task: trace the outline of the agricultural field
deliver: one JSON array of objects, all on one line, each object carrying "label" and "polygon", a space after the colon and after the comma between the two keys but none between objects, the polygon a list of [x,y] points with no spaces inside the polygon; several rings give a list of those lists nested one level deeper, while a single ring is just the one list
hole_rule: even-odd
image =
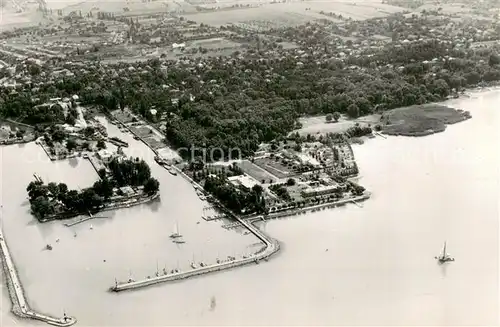
[{"label": "agricultural field", "polygon": [[[77,12],[82,11],[82,13],[95,12],[101,11],[102,12],[109,12],[125,14],[135,14],[133,15],[165,12],[175,10],[173,1],[166,1],[144,2],[137,0],[129,1],[131,0],[121,1],[106,0],[104,1],[88,1],[78,2],[61,8],[64,15],[66,15],[73,11]],[[56,1],[52,1],[48,0],[48,7],[51,8],[57,5]]]},{"label": "agricultural field", "polygon": [[209,50],[228,49],[234,49],[238,48],[242,45],[240,44],[224,38],[212,38],[210,39],[196,40],[188,42],[187,41],[186,48],[186,49],[195,48],[201,47]]},{"label": "agricultural field", "polygon": [[363,20],[376,17],[381,17],[398,12],[403,11],[403,8],[372,2],[349,3],[320,1],[309,1],[307,2],[298,2],[266,4],[259,7],[241,8],[235,8],[226,10],[184,15],[187,19],[214,26],[220,26],[228,24],[241,24],[248,25],[249,28],[260,29],[270,28],[282,26],[295,26],[303,24],[309,21],[321,19],[334,19],[324,14],[329,13],[334,13],[345,18],[351,18],[355,20]]}]

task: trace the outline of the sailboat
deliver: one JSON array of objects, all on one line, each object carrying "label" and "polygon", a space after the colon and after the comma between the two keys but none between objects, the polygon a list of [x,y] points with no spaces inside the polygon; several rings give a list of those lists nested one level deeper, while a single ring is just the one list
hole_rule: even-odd
[{"label": "sailboat", "polygon": [[170,238],[174,238],[173,239],[182,237],[183,236],[179,233],[178,228],[178,224],[176,223],[174,228],[174,232],[170,235]]},{"label": "sailboat", "polygon": [[215,296],[213,296],[211,297],[210,306],[210,310],[213,311],[215,309],[216,305],[216,300]]},{"label": "sailboat", "polygon": [[135,281],[132,277],[132,273],[130,270],[129,275],[128,283],[136,282]]},{"label": "sailboat", "polygon": [[193,259],[191,265],[192,269],[196,269],[197,268],[194,257],[194,253],[193,255]]},{"label": "sailboat", "polygon": [[445,240],[442,252],[440,256],[434,258],[436,259],[440,262],[438,263],[442,263],[454,261],[456,260],[447,254],[446,249],[447,245]]}]

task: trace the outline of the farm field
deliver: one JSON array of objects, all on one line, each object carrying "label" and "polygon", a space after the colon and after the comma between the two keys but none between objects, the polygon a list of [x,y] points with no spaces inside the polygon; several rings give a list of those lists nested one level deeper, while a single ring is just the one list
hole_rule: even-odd
[{"label": "farm field", "polygon": [[88,1],[64,1],[48,0],[46,5],[50,8],[55,9],[62,9],[64,14],[68,14],[73,11],[77,11],[88,12],[92,11],[96,12],[98,11],[119,13],[132,15],[145,14],[154,14],[160,12],[174,11],[179,7],[172,1],[166,1],[144,2],[137,0],[115,1],[111,0],[101,1],[94,0]]},{"label": "farm field", "polygon": [[224,38],[212,38],[210,39],[196,40],[187,42],[186,47],[186,49],[193,48],[203,47],[203,48],[211,50],[222,49],[229,49],[227,48],[234,49],[238,48],[242,45],[240,44]]},{"label": "farm field", "polygon": [[219,26],[227,24],[233,24],[266,25],[262,22],[267,22],[268,28],[280,26],[291,26],[303,24],[311,20],[324,19],[333,19],[320,13],[322,12],[339,14],[346,18],[350,17],[355,20],[362,20],[377,17],[382,17],[394,13],[403,11],[403,8],[372,2],[351,3],[322,1],[310,1],[306,2],[266,4],[256,8],[237,8],[229,10],[217,11],[204,13],[186,14],[186,18],[197,22],[215,26]]}]

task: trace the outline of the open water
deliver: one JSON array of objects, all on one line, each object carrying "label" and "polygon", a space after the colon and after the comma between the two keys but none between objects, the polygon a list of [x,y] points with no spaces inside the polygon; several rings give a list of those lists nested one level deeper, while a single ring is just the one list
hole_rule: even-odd
[{"label": "open water", "polygon": [[[53,314],[62,314],[63,310],[77,317],[79,326],[244,325],[498,325],[499,291],[499,129],[500,91],[473,93],[471,98],[451,101],[450,105],[471,111],[473,119],[449,127],[445,132],[421,138],[393,137],[372,139],[353,148],[362,174],[358,181],[374,195],[359,208],[353,205],[269,222],[261,227],[282,243],[282,252],[269,262],[172,284],[117,294],[105,292],[117,279],[127,279],[131,273],[136,278],[154,274],[157,261],[160,267],[188,269],[191,260],[210,262],[228,255],[240,256],[258,250],[257,240],[251,236],[221,229],[221,222],[205,223],[200,219],[204,204],[197,198],[191,185],[178,176],[174,177],[159,167],[148,156],[153,174],[161,181],[161,203],[120,210],[109,219],[95,220],[68,229],[58,222],[41,225],[33,221],[28,212],[25,188],[35,171],[48,181],[66,181],[70,187],[85,187],[96,181],[96,174],[86,161],[49,162],[35,144],[1,148],[1,195],[3,228],[32,307]],[[3,326],[39,324],[16,319],[10,313],[10,303],[5,290],[1,310]],[[440,253],[444,241],[448,241],[448,252],[457,259],[451,264],[439,266],[433,258]],[[187,241],[182,247],[172,244],[168,239],[176,220]],[[144,146],[125,135],[134,153],[146,153]],[[53,252],[42,250],[48,242],[54,246]]]}]

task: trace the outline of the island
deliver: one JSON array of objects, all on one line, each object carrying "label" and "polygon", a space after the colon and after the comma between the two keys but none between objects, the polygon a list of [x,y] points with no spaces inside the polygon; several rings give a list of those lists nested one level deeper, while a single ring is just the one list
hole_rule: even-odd
[{"label": "island", "polygon": [[[43,1],[2,2],[2,11],[14,10],[16,17],[28,14],[38,18],[25,25],[5,27],[0,34],[0,146],[20,146],[34,140],[52,161],[80,158],[88,159],[100,177],[92,186],[81,190],[70,190],[66,184],[44,181],[38,176],[26,187],[31,211],[40,223],[144,203],[159,197],[159,181],[152,177],[149,166],[140,158],[127,158],[122,150],[130,144],[118,136],[108,137],[108,122],[150,148],[157,163],[176,176],[180,175],[192,184],[201,201],[215,211],[202,216],[207,222],[225,217],[231,221],[224,228],[243,227],[265,244],[265,249],[249,258],[228,261],[141,281],[116,284],[111,288],[117,291],[145,286],[162,281],[172,281],[267,259],[280,249],[279,243],[254,226],[253,222],[367,200],[371,193],[354,179],[359,173],[351,145],[369,138],[390,135],[421,136],[444,131],[447,125],[470,119],[470,113],[438,104],[443,101],[463,96],[467,89],[494,86],[500,81],[500,25],[497,1],[482,1],[471,5],[449,1],[384,0],[367,6],[344,2],[342,13],[336,8],[305,1],[294,3],[275,1],[241,4],[206,3],[189,4],[189,10],[166,5],[161,1],[149,1],[146,13],[128,5],[115,9],[77,4],[61,9],[53,9]],[[50,323],[70,324],[77,320],[65,316],[43,320]],[[2,233],[2,259],[14,268]],[[20,282],[12,270],[8,270],[9,278],[20,290]],[[17,314],[37,319],[38,315],[25,308]],[[265,17],[264,12],[276,13],[274,18]],[[110,143],[118,147],[115,152],[108,149]],[[12,300],[22,302],[20,292]]]},{"label": "island", "polygon": [[80,191],[74,190],[69,190],[66,184],[62,183],[57,184],[52,182],[46,184],[38,177],[27,186],[27,190],[32,213],[40,222],[44,222],[56,219],[65,219],[79,215],[120,208],[143,203],[153,200],[159,196],[159,182],[151,176],[150,168],[143,160],[121,157],[115,157],[108,162],[99,171],[100,180],[96,181],[93,186]]}]

